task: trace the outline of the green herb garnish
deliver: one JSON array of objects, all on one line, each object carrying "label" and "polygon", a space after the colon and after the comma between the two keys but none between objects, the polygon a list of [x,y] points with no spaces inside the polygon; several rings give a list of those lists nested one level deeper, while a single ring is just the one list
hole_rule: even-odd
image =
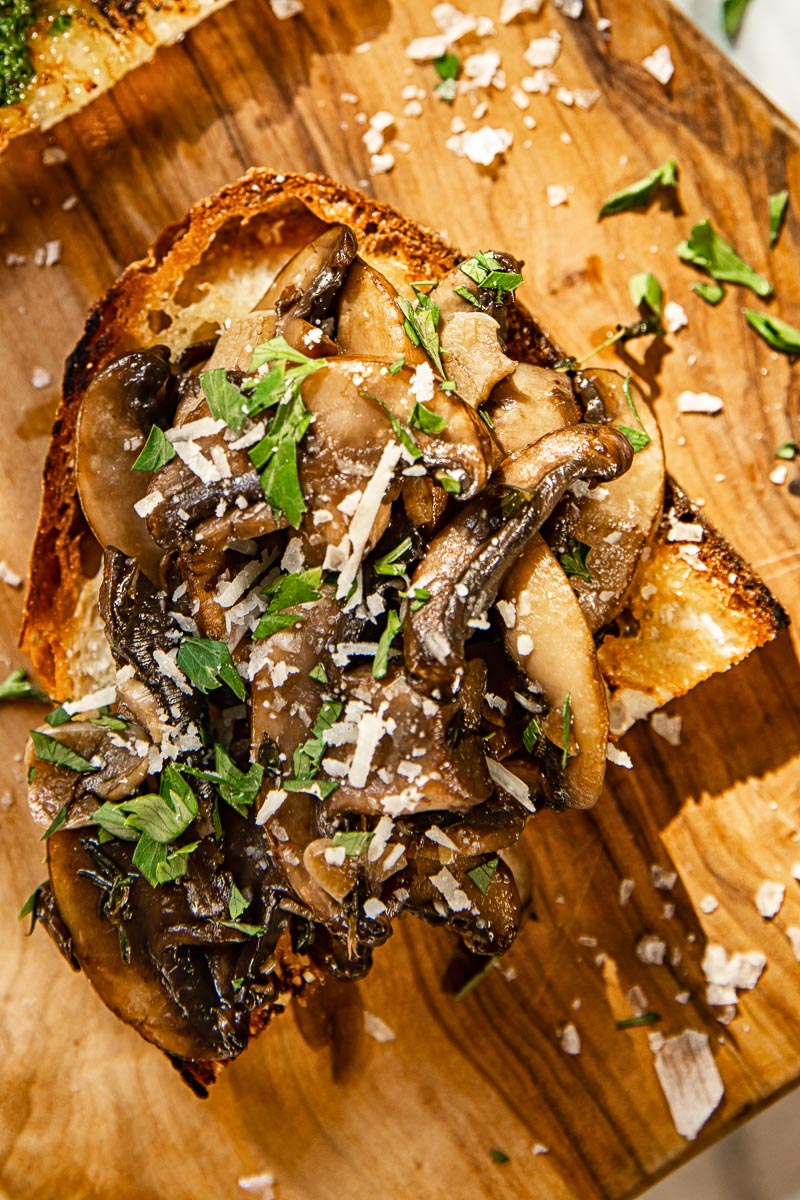
[{"label": "green herb garnish", "polygon": [[405,575],[405,566],[399,562],[412,548],[411,538],[407,537],[392,550],[374,563],[377,575],[397,577]]},{"label": "green herb garnish", "polygon": [[[511,293],[524,282],[521,274],[508,271],[498,259],[492,254],[478,251],[474,257],[459,265],[459,270],[481,288],[495,291],[498,300],[502,298],[504,292]],[[470,298],[474,303],[474,297],[470,294]]]},{"label": "green herb garnish", "polygon": [[343,709],[341,701],[325,700],[322,704],[312,728],[312,737],[308,739],[294,751],[293,758],[294,778],[282,780],[282,785],[285,790],[295,792],[309,792],[320,795],[323,799],[334,791],[339,784],[333,780],[317,780],[321,762],[325,754],[327,747],[323,739],[324,732],[340,719]]},{"label": "green herb garnish", "polygon": [[475,974],[468,979],[454,995],[454,1001],[460,1001],[470,994],[487,976],[490,972],[497,960],[497,956],[493,956],[488,959],[483,967]]},{"label": "green herb garnish", "polygon": [[800,354],[800,330],[777,317],[745,308],[744,313],[746,319],[751,326],[773,349],[786,354]]},{"label": "green herb garnish", "polygon": [[789,461],[793,461],[800,452],[800,443],[793,441],[788,441],[777,448],[775,452],[775,458]]},{"label": "green herb garnish", "polygon": [[64,704],[61,704],[45,716],[45,721],[52,727],[58,727],[70,721],[72,716],[65,710]]},{"label": "green herb garnish", "polygon": [[0,682],[0,701],[6,700],[10,701],[28,699],[39,701],[46,701],[47,697],[44,692],[32,685],[27,678],[24,670],[17,668],[12,671],[4,681]]},{"label": "green herb garnish", "polygon": [[131,860],[151,886],[155,887],[178,879],[184,876],[188,869],[188,857],[198,846],[199,842],[190,843],[171,850],[166,844],[156,841],[146,834],[141,834]]},{"label": "green herb garnish", "polygon": [[326,685],[328,682],[327,674],[324,666],[322,663],[318,663],[309,673],[309,678],[321,684]]},{"label": "green herb garnish", "polygon": [[247,809],[255,800],[263,781],[264,767],[258,763],[251,763],[247,772],[243,772],[220,744],[216,743],[214,747],[215,771],[204,771],[190,767],[183,768],[186,773],[212,783],[222,799],[243,817],[247,817]]},{"label": "green herb garnish", "polygon": [[721,302],[725,295],[725,290],[719,283],[692,283],[691,290],[707,303],[712,306],[716,306]]},{"label": "green herb garnish", "polygon": [[645,430],[633,398],[631,384],[631,375],[627,374],[623,383],[623,389],[628,406],[639,427],[635,429],[624,425],[619,426],[620,431],[626,437],[636,454],[648,446],[652,440],[650,436]]},{"label": "green herb garnish", "polygon": [[403,329],[412,344],[423,348],[441,376],[445,379],[446,373],[442,364],[438,328],[440,309],[430,297],[415,286],[414,291],[417,298],[416,306],[409,300],[399,296],[396,302],[404,318]]},{"label": "green herb garnish", "polygon": [[205,694],[226,684],[241,701],[245,700],[245,686],[235,667],[228,648],[224,642],[211,639],[206,639],[189,635],[184,638],[176,656],[177,664],[194,686]]},{"label": "green herb garnish", "polygon": [[750,0],[723,0],[722,11],[723,28],[728,38],[733,39],[739,31]]},{"label": "green herb garnish", "polygon": [[772,285],[765,278],[744,262],[734,249],[716,232],[707,218],[695,224],[688,239],[676,246],[676,252],[682,260],[704,270],[718,282],[727,282],[749,288],[761,298],[772,296]]},{"label": "green herb garnish", "polygon": [[30,734],[36,756],[41,761],[49,762],[80,774],[97,771],[100,767],[92,763],[74,751],[67,745],[52,736],[37,730],[31,730]]},{"label": "green herb garnish", "polygon": [[571,706],[571,700],[570,693],[567,693],[562,704],[562,750],[561,769],[564,770],[568,764],[570,737],[573,716]]},{"label": "green herb garnish", "polygon": [[631,276],[629,282],[629,288],[632,301],[637,308],[644,304],[657,316],[661,316],[663,300],[663,290],[659,282],[651,272],[645,272]]},{"label": "green herb garnish", "polygon": [[149,794],[122,801],[117,807],[126,814],[125,824],[156,842],[166,845],[172,842],[188,828],[198,813],[198,802],[191,787],[174,765],[168,763],[162,771],[158,794]]},{"label": "green herb garnish", "polygon": [[399,593],[401,598],[409,600],[412,613],[420,610],[430,599],[431,594],[429,589],[422,587],[416,587],[411,590]]},{"label": "green herb garnish", "polygon": [[132,465],[131,470],[147,472],[155,472],[171,461],[177,454],[172,444],[168,441],[164,432],[159,426],[153,424],[142,450]]},{"label": "green herb garnish", "polygon": [[212,415],[218,420],[224,421],[227,426],[236,433],[240,432],[244,419],[248,415],[247,402],[240,389],[229,381],[226,369],[218,368],[202,372],[199,377],[200,384]]},{"label": "green herb garnish", "polygon": [[36,923],[37,919],[36,907],[42,890],[46,885],[48,881],[45,881],[37,886],[26,900],[18,915],[18,919],[21,920],[27,916],[31,916],[31,922],[28,930],[28,934],[32,933]]},{"label": "green herb garnish", "polygon": [[29,48],[29,30],[36,20],[32,0],[6,0],[0,7],[0,107],[12,104],[20,99],[24,90],[35,75]]},{"label": "green herb garnish", "polygon": [[467,872],[469,878],[483,895],[487,894],[490,884],[498,866],[499,858],[494,858],[486,862],[481,863]]},{"label": "green herb garnish", "polygon": [[651,1025],[661,1020],[660,1014],[654,1011],[649,1011],[639,1015],[623,1019],[616,1021],[616,1028],[619,1030]]},{"label": "green herb garnish", "polygon": [[542,735],[542,728],[538,720],[533,716],[526,726],[523,732],[523,744],[528,754],[534,754]]},{"label": "green herb garnish", "polygon": [[361,395],[379,405],[389,419],[394,434],[406,451],[412,461],[416,461],[422,457],[422,452],[411,434],[384,402],[372,393],[362,390]]},{"label": "green herb garnish", "polygon": [[302,572],[279,577],[264,590],[264,594],[272,596],[267,610],[260,619],[252,635],[254,640],[264,640],[280,630],[296,625],[306,619],[303,613],[286,613],[287,609],[306,603],[310,603],[319,599],[322,576],[322,568],[313,568]]},{"label": "green herb garnish", "polygon": [[455,294],[469,303],[480,310],[481,305],[479,300],[471,290],[464,286],[458,286],[453,289]]},{"label": "green herb garnish", "polygon": [[106,802],[95,810],[92,816],[92,821],[96,824],[112,838],[128,841],[138,841],[138,833],[127,824],[127,814],[119,805]]},{"label": "green herb garnish", "polygon": [[445,430],[447,426],[445,419],[433,412],[420,402],[416,402],[409,419],[409,425],[427,434],[438,434]]},{"label": "green herb garnish", "polygon": [[344,847],[346,857],[358,857],[368,848],[374,837],[374,831],[341,831],[334,834],[332,841],[332,848]]},{"label": "green herb garnish", "polygon": [[49,35],[56,36],[65,32],[71,27],[72,21],[72,15],[68,12],[62,11],[53,18],[47,31]]},{"label": "green herb garnish", "polygon": [[434,86],[434,92],[445,102],[450,103],[454,101],[456,93],[456,81],[460,72],[461,63],[458,55],[452,52],[448,52],[434,60],[433,64],[441,82]]},{"label": "green herb garnish", "polygon": [[559,554],[559,560],[563,569],[568,576],[575,576],[588,582],[592,582],[592,575],[586,561],[588,555],[591,551],[591,546],[570,536],[565,553]]},{"label": "green herb garnish", "polygon": [[47,840],[55,833],[65,825],[69,806],[69,802],[65,802],[58,811],[48,827],[45,831],[40,840]]},{"label": "green herb garnish", "polygon": [[770,240],[769,244],[771,249],[775,246],[778,240],[787,209],[789,194],[787,190],[782,190],[769,196],[768,206],[769,210]]},{"label": "green herb garnish", "polygon": [[398,613],[392,610],[387,615],[386,627],[381,635],[373,663],[372,671],[373,677],[377,680],[385,677],[388,670],[388,661],[391,644],[401,628],[402,623]]},{"label": "green herb garnish", "polygon": [[436,476],[437,481],[446,493],[457,495],[461,493],[462,489],[460,481],[453,477],[446,474],[440,474]]},{"label": "green herb garnish", "polygon": [[602,206],[599,216],[601,218],[631,209],[647,206],[658,188],[676,188],[678,183],[678,170],[676,160],[670,159],[656,168],[648,175],[609,197]]},{"label": "green herb garnish", "polygon": [[400,358],[388,367],[389,372],[392,376],[396,376],[404,367],[406,362],[405,357]]},{"label": "green herb garnish", "polygon": [[229,912],[232,921],[237,921],[240,916],[244,913],[249,906],[250,902],[246,899],[238,888],[235,883],[232,883],[228,901]]},{"label": "green herb garnish", "polygon": [[502,1150],[494,1146],[491,1150],[491,1161],[498,1164],[505,1164],[510,1161],[510,1157]]},{"label": "green herb garnish", "polygon": [[112,731],[119,732],[124,732],[127,728],[127,722],[118,716],[103,714],[98,717],[92,719],[91,723],[99,727],[106,728]]}]

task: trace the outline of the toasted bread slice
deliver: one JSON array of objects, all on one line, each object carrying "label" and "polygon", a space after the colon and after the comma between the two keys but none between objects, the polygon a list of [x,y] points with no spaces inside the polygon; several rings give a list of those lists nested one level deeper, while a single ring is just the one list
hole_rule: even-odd
[{"label": "toasted bread slice", "polygon": [[[80,509],[75,478],[75,431],[80,404],[89,382],[106,363],[128,350],[161,342],[176,352],[188,344],[215,335],[224,322],[245,315],[256,304],[287,257],[331,223],[344,223],[355,231],[361,256],[407,294],[410,280],[441,277],[461,259],[456,251],[438,236],[382,204],[316,175],[288,175],[256,170],[197,205],[159,237],[146,258],[130,265],[90,314],[84,336],[67,363],[62,397],[45,469],[42,509],[32,556],[21,643],[52,696],[80,695],[108,681],[111,664],[96,615],[97,548]],[[760,580],[671,480],[667,483],[664,512],[654,542],[629,595],[628,612],[602,640],[598,656],[611,696],[612,731],[620,733],[636,720],[771,640],[787,622],[787,616]],[[518,307],[510,319],[508,354],[519,361],[551,366],[564,356],[535,319]],[[694,525],[694,542],[681,541],[681,524]]]},{"label": "toasted bread slice", "polygon": [[133,0],[81,0],[45,7],[26,31],[28,63],[22,68],[25,76],[30,72],[30,80],[22,89],[18,99],[0,107],[0,153],[12,138],[37,128],[46,130],[65,117],[87,105],[134,68],[150,60],[160,46],[171,44],[206,16],[224,6],[229,0]]}]

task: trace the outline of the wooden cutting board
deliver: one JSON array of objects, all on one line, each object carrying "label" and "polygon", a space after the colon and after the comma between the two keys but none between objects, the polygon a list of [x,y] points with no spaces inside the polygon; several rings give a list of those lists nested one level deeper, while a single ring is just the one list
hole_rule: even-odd
[{"label": "wooden cutting board", "polygon": [[[509,955],[462,1001],[452,995],[454,941],[412,920],[401,923],[366,982],[339,995],[330,1020],[315,1010],[299,1024],[287,1014],[225,1074],[206,1103],[191,1096],[164,1059],[111,1016],[39,932],[29,941],[14,914],[42,875],[41,848],[26,812],[21,756],[26,731],[41,715],[31,704],[3,710],[0,1063],[0,1191],[12,1200],[93,1197],[181,1200],[245,1196],[238,1179],[269,1172],[278,1200],[629,1197],[797,1082],[800,1071],[800,974],[785,929],[800,924],[800,886],[790,875],[800,855],[800,693],[795,631],[669,708],[684,721],[677,749],[643,726],[625,738],[635,770],[610,769],[607,791],[595,812],[536,816],[526,839],[535,874],[534,911]],[[707,215],[777,287],[773,311],[800,322],[800,145],[797,132],[662,0],[606,0],[610,39],[597,32],[595,0],[581,21],[566,20],[548,4],[541,17],[520,19],[468,50],[499,49],[511,85],[530,72],[521,59],[529,40],[557,27],[564,41],[556,73],[567,88],[599,88],[603,96],[589,113],[545,95],[530,98],[536,129],[528,130],[508,91],[492,91],[486,123],[514,132],[513,148],[492,170],[478,168],[443,147],[454,114],[476,127],[464,97],[452,108],[430,95],[434,70],[410,64],[403,51],[411,37],[434,32],[427,4],[306,2],[306,16],[278,23],[264,0],[238,1],[50,135],[20,140],[0,163],[0,253],[27,256],[26,264],[0,268],[2,399],[0,559],[24,573],[58,383],[35,391],[30,382],[37,366],[57,379],[92,301],[186,206],[253,165],[330,172],[441,230],[462,247],[506,247],[526,260],[524,299],[565,347],[579,353],[613,322],[633,318],[626,284],[631,273],[651,269],[687,311],[689,325],[661,345],[632,344],[624,360],[653,398],[664,431],[670,468],[795,614],[800,615],[796,466],[783,487],[769,481],[775,447],[797,434],[798,370],[750,334],[739,310],[750,298],[734,288],[716,311],[688,291],[693,274],[672,252],[694,221]],[[673,1036],[687,1029],[707,1032],[725,1087],[725,1099],[694,1144],[677,1134],[654,1070],[649,1033]],[[764,950],[769,965],[728,1026],[706,1002],[701,960],[708,940],[734,951]],[[680,212],[659,206],[596,223],[602,199],[672,155],[681,163]],[[393,112],[395,170],[370,180],[359,115]],[[21,661],[15,647],[22,593],[0,583],[2,672]],[[767,195],[787,185],[794,203],[778,249],[767,253]],[[721,415],[677,417],[674,397],[685,388],[724,397]],[[616,1029],[635,985],[661,1020],[651,1028]],[[754,893],[765,878],[787,885],[784,909],[768,924],[755,909]],[[662,42],[670,47],[677,70],[666,89],[645,72],[641,60]],[[667,943],[666,964],[648,967],[634,950],[647,933]],[[363,1036],[362,1006],[391,1026],[396,1039],[382,1043]],[[426,89],[422,118],[404,117],[401,90],[410,84]],[[60,239],[62,261],[48,268],[34,265],[35,248]],[[580,1033],[581,1054],[567,1056],[557,1034],[571,1022]],[[670,893],[652,886],[653,864],[678,875]],[[551,208],[545,190],[552,183],[569,188],[568,204]],[[66,161],[44,165],[45,145],[59,145]],[[627,904],[618,901],[623,879],[636,883]],[[710,894],[720,902],[712,914],[700,904]],[[480,8],[496,19],[497,0]]]}]

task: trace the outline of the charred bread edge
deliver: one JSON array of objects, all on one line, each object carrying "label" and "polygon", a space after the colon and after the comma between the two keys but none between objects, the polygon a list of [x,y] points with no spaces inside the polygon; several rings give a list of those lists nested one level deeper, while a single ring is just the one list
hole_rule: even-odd
[{"label": "charred bread edge", "polygon": [[[74,440],[78,410],[87,385],[100,367],[132,346],[131,333],[147,310],[157,310],[166,285],[176,290],[186,272],[230,219],[246,221],[294,201],[322,221],[349,223],[367,254],[397,259],[409,278],[443,274],[464,257],[434,232],[402,216],[392,208],[319,175],[285,175],[254,168],[237,181],[191,207],[184,216],[161,232],[145,258],[131,264],[90,312],[82,338],[66,363],[62,400],[57,413],[44,470],[42,506],[32,553],[21,640],[47,690],[56,697],[64,696],[71,683],[63,645],[69,642],[80,589],[93,572],[85,560],[93,554],[93,540],[80,508],[74,473]],[[675,505],[678,516],[690,510],[706,530],[702,556],[713,572],[716,585],[730,590],[730,605],[752,615],[752,649],[773,638],[788,622],[788,616],[755,573],[712,526],[672,480],[664,507]],[[511,357],[551,367],[564,356],[535,318],[519,307],[510,320],[508,351]],[[667,536],[663,520],[657,538]]]}]

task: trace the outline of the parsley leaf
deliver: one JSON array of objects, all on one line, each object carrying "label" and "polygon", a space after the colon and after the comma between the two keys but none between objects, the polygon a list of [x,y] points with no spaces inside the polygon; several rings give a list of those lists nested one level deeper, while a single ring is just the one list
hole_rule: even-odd
[{"label": "parsley leaf", "polygon": [[787,209],[789,194],[787,190],[782,190],[769,196],[769,201],[770,249],[774,248],[778,240]]},{"label": "parsley leaf", "polygon": [[639,1015],[619,1020],[616,1023],[616,1029],[621,1030],[643,1026],[647,1026],[659,1022],[661,1019],[660,1014],[654,1011],[649,1011]]},{"label": "parsley leaf", "polygon": [[571,695],[567,692],[562,705],[562,754],[561,767],[563,771],[566,768],[569,756],[569,747],[572,722]]},{"label": "parsley leaf", "polygon": [[412,460],[416,461],[422,457],[422,452],[412,435],[405,429],[401,422],[391,411],[385,403],[372,393],[362,390],[361,395],[379,405],[387,416],[390,422],[393,432]]},{"label": "parsley leaf", "polygon": [[638,453],[649,445],[652,440],[650,436],[645,430],[633,399],[631,387],[631,377],[629,373],[625,378],[623,388],[627,403],[639,427],[637,430],[624,425],[619,426],[620,430],[628,440],[635,453]]},{"label": "parsley leaf", "polygon": [[46,694],[31,684],[28,680],[23,669],[17,668],[10,673],[4,681],[0,682],[0,700],[13,700],[30,699],[44,701],[48,700]]},{"label": "parsley leaf", "polygon": [[405,357],[400,358],[388,367],[389,372],[392,376],[396,376],[405,365]]},{"label": "parsley leaf", "polygon": [[132,465],[131,470],[150,472],[156,471],[171,461],[177,455],[175,450],[160,427],[154,424],[151,428],[142,450]]},{"label": "parsley leaf", "polygon": [[32,933],[37,920],[37,914],[36,910],[39,897],[43,889],[48,881],[46,880],[36,887],[27,899],[21,909],[18,915],[18,919],[21,920],[27,916],[31,916],[31,921],[28,933]]},{"label": "parsley leaf", "polygon": [[414,406],[409,421],[410,426],[428,434],[437,434],[446,429],[447,423],[444,418],[434,413],[418,400]]},{"label": "parsley leaf", "polygon": [[461,65],[459,56],[452,52],[448,52],[434,60],[433,64],[440,79],[439,83],[435,85],[434,92],[445,102],[450,103],[454,101],[456,93],[456,81],[460,72]]},{"label": "parsley leaf", "polygon": [[218,420],[223,420],[232,431],[238,433],[248,412],[245,398],[239,388],[229,381],[225,367],[204,371],[198,378],[212,415]]},{"label": "parsley leaf", "polygon": [[149,794],[122,801],[118,808],[126,814],[125,825],[146,835],[153,840],[166,845],[173,841],[188,828],[198,813],[198,802],[191,787],[178,770],[171,764],[167,764],[162,771],[158,794]]},{"label": "parsley leaf", "polygon": [[228,648],[225,642],[188,635],[182,641],[176,657],[177,664],[187,677],[199,690],[205,694],[226,684],[240,700],[245,701],[245,686],[235,667]]},{"label": "parsley leaf", "polygon": [[417,612],[430,600],[431,594],[429,589],[422,587],[416,587],[409,591],[399,593],[401,598],[410,600],[411,604],[411,612]]},{"label": "parsley leaf", "polygon": [[744,313],[746,319],[751,326],[773,349],[786,354],[800,354],[800,330],[777,317],[745,308]]},{"label": "parsley leaf", "polygon": [[528,754],[534,754],[542,735],[542,729],[538,719],[533,716],[526,726],[523,732],[523,744]]},{"label": "parsley leaf", "polygon": [[238,888],[235,883],[232,883],[228,903],[231,920],[235,922],[246,910],[251,902],[246,899]]},{"label": "parsley leaf", "polygon": [[491,1161],[498,1164],[507,1164],[510,1160],[510,1156],[500,1149],[495,1147],[491,1149]]},{"label": "parsley leaf", "polygon": [[457,495],[461,493],[461,484],[459,480],[451,476],[444,474],[440,474],[436,476],[437,481],[446,493]]},{"label": "parsley leaf", "polygon": [[65,802],[61,807],[42,836],[40,840],[47,840],[65,824],[67,817],[69,802]]},{"label": "parsley leaf", "polygon": [[724,31],[729,39],[733,39],[738,33],[750,0],[723,0],[722,13]]},{"label": "parsley leaf", "polygon": [[106,802],[94,811],[91,820],[113,838],[129,841],[138,841],[138,834],[127,823],[126,814],[119,805]]},{"label": "parsley leaf", "polygon": [[777,448],[775,452],[775,458],[789,461],[793,461],[800,452],[800,443],[793,441],[788,441]]},{"label": "parsley leaf", "polygon": [[76,773],[87,773],[97,771],[100,767],[92,763],[53,736],[47,734],[37,730],[31,730],[30,734],[36,756],[41,761],[49,762],[55,765],[64,767]]},{"label": "parsley leaf", "polygon": [[644,304],[655,314],[660,316],[662,311],[663,297],[663,291],[659,282],[653,274],[648,271],[631,276],[629,282],[630,295],[634,304],[637,308]]},{"label": "parsley leaf", "polygon": [[341,831],[334,834],[332,841],[332,848],[344,847],[346,856],[351,857],[359,856],[368,848],[374,837],[374,831]]},{"label": "parsley leaf", "polygon": [[411,550],[412,545],[410,537],[407,537],[392,550],[374,563],[375,570],[378,575],[396,577],[405,575],[405,566],[399,563],[400,559]]},{"label": "parsley leaf", "polygon": [[[511,272],[504,268],[503,264],[492,254],[479,251],[474,257],[459,265],[459,270],[481,288],[495,290],[499,300],[504,292],[512,292],[523,283],[523,276],[516,272]],[[475,297],[468,292],[469,300],[475,304]]]},{"label": "parsley leaf", "polygon": [[249,368],[250,372],[254,372],[267,363],[283,362],[295,364],[310,374],[326,365],[324,361],[312,359],[302,352],[291,347],[283,336],[278,336],[258,345],[254,349]]},{"label": "parsley leaf", "polygon": [[373,662],[372,673],[376,680],[384,678],[387,673],[390,648],[393,641],[401,629],[402,624],[398,612],[391,610],[387,615],[386,627],[381,635]]},{"label": "parsley leaf", "polygon": [[70,715],[66,710],[63,703],[46,715],[45,720],[50,726],[56,728],[70,721],[71,719]]},{"label": "parsley leaf", "polygon": [[454,1001],[460,1001],[470,994],[489,974],[497,960],[496,955],[489,958],[483,966],[461,986],[454,996]]},{"label": "parsley leaf", "polygon": [[658,188],[676,188],[678,181],[678,169],[676,160],[669,159],[646,176],[611,196],[604,203],[599,214],[599,218],[620,213],[630,209],[647,206]]},{"label": "parsley leaf", "polygon": [[488,861],[481,863],[467,872],[468,876],[483,895],[487,894],[489,887],[498,865],[498,859],[496,857]]},{"label": "parsley leaf", "polygon": [[313,568],[302,572],[279,577],[263,591],[265,595],[273,595],[267,610],[260,619],[252,635],[255,640],[263,640],[283,629],[296,625],[306,619],[303,613],[288,613],[284,610],[298,605],[315,601],[320,598],[320,588],[322,580],[322,568]]},{"label": "parsley leaf", "polygon": [[188,857],[198,846],[199,842],[187,844],[170,851],[168,846],[151,838],[146,834],[142,834],[132,856],[132,862],[153,887],[176,880],[186,874],[188,867]]},{"label": "parsley leaf", "polygon": [[206,780],[214,785],[221,798],[243,817],[247,815],[246,809],[255,801],[263,779],[264,767],[258,763],[252,763],[246,773],[241,771],[231,757],[219,743],[214,745],[215,771],[202,771],[196,768],[184,767],[184,771],[192,776]]},{"label": "parsley leaf", "polygon": [[586,561],[588,555],[591,551],[591,546],[570,536],[568,540],[568,546],[566,551],[558,556],[563,569],[568,576],[575,576],[588,582],[592,582],[592,575]]},{"label": "parsley leaf", "polygon": [[326,699],[321,706],[312,729],[312,737],[295,749],[293,756],[294,779],[282,780],[282,787],[288,791],[305,791],[320,795],[323,799],[339,785],[333,780],[316,780],[327,746],[323,739],[324,731],[338,721],[343,709],[343,703]]},{"label": "parsley leaf", "polygon": [[441,376],[446,379],[446,373],[442,364],[438,330],[440,310],[432,298],[415,287],[414,291],[417,298],[416,308],[407,298],[398,297],[396,302],[404,318],[403,329],[412,344],[423,348]]},{"label": "parsley leaf", "polygon": [[324,666],[322,663],[318,663],[309,673],[309,678],[324,685],[328,683],[328,677]]},{"label": "parsley leaf", "polygon": [[707,303],[712,306],[716,306],[721,302],[725,295],[725,290],[719,283],[695,283],[691,285],[691,290]]},{"label": "parsley leaf", "polygon": [[772,284],[741,259],[735,250],[716,232],[707,218],[695,224],[688,239],[675,248],[680,259],[704,270],[718,282],[727,282],[747,287],[760,297],[766,298],[772,295]]}]

